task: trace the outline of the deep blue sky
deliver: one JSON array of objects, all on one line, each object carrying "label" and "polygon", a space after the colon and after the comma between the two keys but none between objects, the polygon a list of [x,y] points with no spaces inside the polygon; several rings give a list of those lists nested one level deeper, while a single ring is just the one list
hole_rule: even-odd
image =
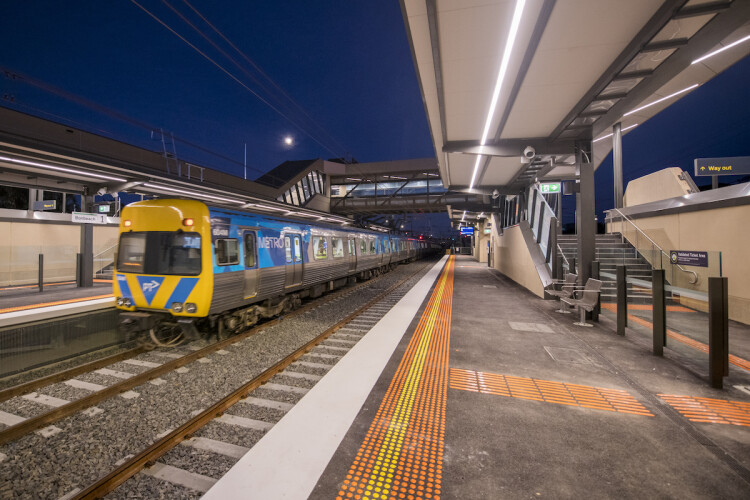
[{"label": "deep blue sky", "polygon": [[[66,123],[143,147],[159,150],[162,144],[150,138],[150,128],[162,128],[184,140],[176,144],[179,157],[242,176],[243,148],[247,143],[248,178],[255,178],[286,160],[348,156],[363,162],[394,160],[435,156],[398,2],[394,0],[252,1],[244,2],[189,0],[195,7],[318,123],[313,123],[301,111],[290,111],[288,99],[262,89],[192,30],[160,0],[137,0],[292,119],[293,124],[238,84],[130,1],[58,0],[33,0],[7,3],[0,17],[0,68],[13,70],[53,89],[43,90],[29,81],[0,75],[0,105]],[[678,166],[691,171],[693,157],[750,155],[750,107],[747,103],[750,65],[750,57],[624,136],[624,182],[664,167]],[[611,155],[597,171],[597,212],[612,206]],[[197,24],[238,61],[240,57],[189,9],[183,0],[167,1]],[[95,103],[98,111],[61,96],[65,91]],[[292,149],[282,143],[287,134],[295,138]],[[187,146],[186,141],[217,154],[211,155]],[[259,73],[244,61],[243,65],[256,77]]]}]

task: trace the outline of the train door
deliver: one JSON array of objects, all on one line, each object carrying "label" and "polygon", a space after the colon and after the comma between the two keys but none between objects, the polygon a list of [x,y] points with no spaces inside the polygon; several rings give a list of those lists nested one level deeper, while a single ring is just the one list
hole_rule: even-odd
[{"label": "train door", "polygon": [[285,286],[290,287],[298,285],[302,282],[303,264],[302,255],[301,234],[285,233],[284,238],[286,265],[286,275]]},{"label": "train door", "polygon": [[243,231],[244,265],[244,298],[249,298],[257,295],[259,277],[257,253],[256,250],[256,235],[255,231]]},{"label": "train door", "polygon": [[348,241],[349,265],[349,272],[353,272],[356,271],[357,260],[356,251],[356,246],[354,238],[349,237]]}]

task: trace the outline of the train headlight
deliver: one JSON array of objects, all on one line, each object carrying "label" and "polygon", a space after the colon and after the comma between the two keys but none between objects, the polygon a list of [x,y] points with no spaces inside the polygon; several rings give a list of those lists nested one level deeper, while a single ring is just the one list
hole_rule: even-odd
[{"label": "train headlight", "polygon": [[125,307],[132,307],[132,300],[129,298],[123,298],[122,301],[122,305]]},{"label": "train headlight", "polygon": [[119,306],[123,306],[124,304],[124,299],[121,297],[117,297],[116,301],[116,305]]},{"label": "train headlight", "polygon": [[188,313],[192,314],[197,312],[197,305],[193,303],[186,303],[185,306],[185,311]]},{"label": "train headlight", "polygon": [[174,302],[171,304],[171,308],[173,312],[180,313],[183,311],[183,304],[178,302]]}]

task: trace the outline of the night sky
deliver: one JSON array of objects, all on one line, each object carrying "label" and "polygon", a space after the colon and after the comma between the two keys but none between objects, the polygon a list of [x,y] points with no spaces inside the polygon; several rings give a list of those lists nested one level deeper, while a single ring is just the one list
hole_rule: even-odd
[{"label": "night sky", "polygon": [[[246,2],[136,0],[140,4],[250,88],[245,88],[130,1],[58,0],[32,0],[5,4],[0,21],[0,105],[57,121],[146,148],[160,151],[159,128],[176,136],[177,157],[242,176],[244,149],[247,144],[248,178],[253,179],[286,160],[344,157],[362,162],[396,160],[435,156],[398,1],[352,0]],[[623,146],[625,181],[671,165],[691,170],[694,157],[750,155],[750,108],[747,104],[750,57],[627,134]],[[611,155],[597,171],[597,211],[612,206]],[[218,49],[195,32],[180,14],[218,45]],[[286,136],[295,138],[292,147],[283,144]],[[243,51],[238,54],[221,36]],[[217,34],[204,20],[219,29]]]}]

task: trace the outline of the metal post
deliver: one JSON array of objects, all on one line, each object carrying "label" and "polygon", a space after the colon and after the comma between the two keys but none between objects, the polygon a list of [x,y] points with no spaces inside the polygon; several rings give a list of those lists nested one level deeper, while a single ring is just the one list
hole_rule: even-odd
[{"label": "metal post", "polygon": [[626,270],[626,266],[622,265],[617,265],[616,270],[617,307],[617,335],[625,335],[625,329],[627,325],[627,291]]},{"label": "metal post", "polygon": [[78,287],[82,287],[81,277],[82,259],[82,254],[77,252],[76,257],[76,286]]},{"label": "metal post", "polygon": [[594,221],[595,213],[595,199],[594,166],[591,162],[592,149],[590,141],[576,141],[576,163],[580,184],[580,191],[576,196],[576,215],[578,235],[577,236],[579,278],[584,285],[590,276],[591,264],[594,260],[595,252],[595,242],[596,226]]},{"label": "metal post", "polygon": [[38,291],[43,293],[43,254],[40,253],[38,256]]},{"label": "metal post", "polygon": [[[593,261],[591,264],[591,278],[599,280],[600,278],[600,265],[599,261]],[[597,303],[594,307],[591,313],[591,317],[592,321],[598,321],[601,308],[601,300],[599,295]]]},{"label": "metal post", "polygon": [[549,263],[550,261],[553,273],[553,279],[563,279],[562,275],[557,266],[558,259],[557,238],[557,217],[552,217],[550,221],[550,225],[548,247]]},{"label": "metal post", "polygon": [[666,313],[665,290],[664,281],[665,283],[665,274],[663,269],[653,269],[652,274],[653,314],[653,343],[654,355],[663,356],[663,348],[666,344]]},{"label": "metal post", "polygon": [[613,159],[614,181],[614,206],[619,209],[623,207],[623,187],[622,164],[622,138],[621,123],[619,122],[613,126],[613,134],[612,138],[613,144]]},{"label": "metal post", "polygon": [[712,189],[718,189],[719,185],[718,180],[718,176],[712,176]]},{"label": "metal post", "polygon": [[709,375],[711,387],[722,389],[723,377],[728,375],[728,279],[724,277],[710,277],[708,287],[709,313]]}]

